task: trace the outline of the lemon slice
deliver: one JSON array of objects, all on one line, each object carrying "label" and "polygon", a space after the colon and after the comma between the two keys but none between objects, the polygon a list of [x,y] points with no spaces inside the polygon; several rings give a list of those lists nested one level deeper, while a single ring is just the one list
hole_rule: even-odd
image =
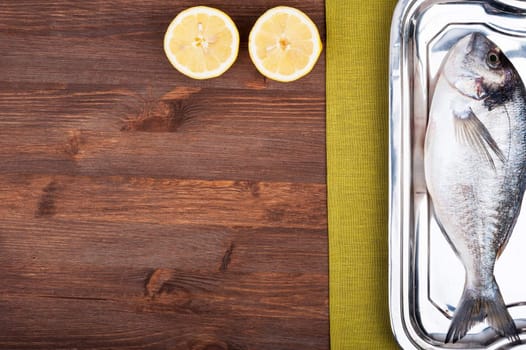
[{"label": "lemon slice", "polygon": [[256,22],[249,36],[249,54],[254,64],[261,74],[271,79],[283,82],[288,82],[296,80],[304,76],[310,72],[317,61],[322,50],[322,45],[317,27],[307,15],[299,10],[291,7],[281,6],[270,9],[264,13]]},{"label": "lemon slice", "polygon": [[237,28],[231,18],[223,12],[214,8],[203,6],[195,6],[187,9],[179,13],[169,25],[164,38],[164,50],[168,59],[175,68],[183,74],[195,79],[207,79],[219,76],[229,69],[237,58],[239,45],[239,34]]}]

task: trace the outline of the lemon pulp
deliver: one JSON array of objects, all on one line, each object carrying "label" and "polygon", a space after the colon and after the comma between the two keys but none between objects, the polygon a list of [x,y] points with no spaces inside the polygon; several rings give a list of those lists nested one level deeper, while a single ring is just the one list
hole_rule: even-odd
[{"label": "lemon pulp", "polygon": [[291,7],[280,6],[269,10],[257,20],[249,36],[249,50],[250,56],[257,69],[265,76],[274,80],[287,82],[299,79],[309,73],[314,66],[322,50],[322,45],[317,27],[308,16],[299,10]]},{"label": "lemon pulp", "polygon": [[167,29],[164,40],[164,48],[166,55],[173,66],[182,73],[194,79],[206,79],[220,76],[233,64],[237,57],[239,44],[239,36],[237,28],[228,15],[217,9],[204,6],[196,6],[183,11],[176,16]]}]

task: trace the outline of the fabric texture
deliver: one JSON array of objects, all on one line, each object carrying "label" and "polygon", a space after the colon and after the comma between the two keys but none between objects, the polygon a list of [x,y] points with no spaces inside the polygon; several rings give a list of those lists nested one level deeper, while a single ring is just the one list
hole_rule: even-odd
[{"label": "fabric texture", "polygon": [[388,305],[388,77],[389,34],[391,20],[396,0],[326,0],[327,45],[326,50],[327,128],[327,141],[329,240],[331,349],[398,349],[390,328]]}]

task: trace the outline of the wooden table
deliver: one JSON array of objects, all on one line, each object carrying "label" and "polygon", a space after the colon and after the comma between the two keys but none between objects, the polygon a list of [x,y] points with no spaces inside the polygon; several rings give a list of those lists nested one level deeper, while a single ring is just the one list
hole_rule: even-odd
[{"label": "wooden table", "polygon": [[287,4],[303,10],[315,21],[325,39],[323,0],[246,0],[205,2],[230,14],[240,30],[241,46],[237,63],[222,77],[206,81],[190,80],[173,69],[163,54],[162,41],[167,25],[180,10],[198,4],[194,1],[114,0],[71,1],[3,0],[0,4],[0,280],[0,349],[188,349],[199,350],[292,349],[328,349],[328,282],[325,157],[325,62],[323,54],[312,74],[294,83],[282,84],[264,79],[251,64],[247,50],[247,36],[257,17],[270,7]]}]

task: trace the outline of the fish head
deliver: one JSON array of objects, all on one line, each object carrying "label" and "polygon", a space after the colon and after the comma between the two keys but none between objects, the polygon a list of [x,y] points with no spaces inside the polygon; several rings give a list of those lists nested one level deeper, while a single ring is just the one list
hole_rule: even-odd
[{"label": "fish head", "polygon": [[476,100],[486,100],[484,99],[496,100],[501,103],[505,102],[511,98],[510,94],[516,84],[517,73],[511,63],[503,53],[501,49],[485,36],[481,33],[475,32],[464,37],[456,43],[450,51],[443,68],[443,73],[449,84],[457,90],[463,95]]}]

